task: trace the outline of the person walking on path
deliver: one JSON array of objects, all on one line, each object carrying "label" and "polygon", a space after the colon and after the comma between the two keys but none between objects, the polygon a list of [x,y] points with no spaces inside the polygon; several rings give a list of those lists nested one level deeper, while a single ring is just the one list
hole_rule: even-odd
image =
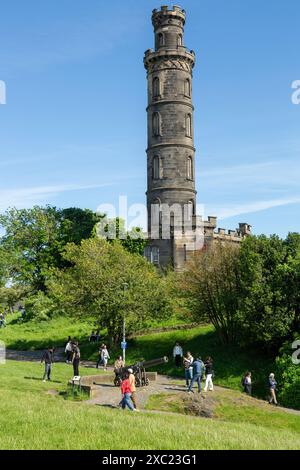
[{"label": "person walking on path", "polygon": [[43,354],[42,358],[41,359],[41,364],[45,363],[45,369],[43,377],[43,382],[46,382],[46,377],[49,382],[51,379],[51,375],[53,359],[53,355],[54,349],[53,347],[49,347]]},{"label": "person walking on path", "polygon": [[78,342],[73,342],[72,345],[72,357],[73,371],[74,377],[77,376],[79,376],[79,371],[80,355],[80,351],[79,347]]},{"label": "person walking on path", "polygon": [[213,378],[213,361],[211,357],[208,357],[204,363],[205,367],[206,382],[205,383],[204,392],[207,392],[207,390],[212,391],[214,390],[212,378]]},{"label": "person walking on path", "polygon": [[125,377],[121,384],[121,390],[122,396],[121,405],[122,409],[126,409],[126,405],[131,411],[135,411],[135,409],[131,399],[132,394],[129,379],[129,375],[130,374],[126,373]]},{"label": "person walking on path", "polygon": [[102,348],[101,355],[101,360],[103,364],[104,370],[105,372],[107,369],[107,365],[108,361],[110,358],[110,356],[107,349],[106,345],[102,345],[105,346]]},{"label": "person walking on path", "polygon": [[102,362],[102,351],[105,347],[104,343],[103,345],[102,343],[100,347],[99,346],[98,355],[98,359],[96,365],[97,370]]},{"label": "person walking on path", "polygon": [[247,372],[243,378],[242,380],[242,384],[245,393],[251,396],[252,392],[252,376],[251,372]]},{"label": "person walking on path", "polygon": [[173,349],[173,355],[176,367],[180,367],[182,363],[183,351],[183,350],[179,342],[176,342],[176,343]]},{"label": "person walking on path", "polygon": [[69,364],[71,363],[72,351],[72,341],[70,336],[69,335],[68,341],[65,347],[66,361],[67,364]]},{"label": "person walking on path", "polygon": [[185,371],[185,373],[186,387],[189,388],[190,382],[192,380],[193,374],[193,363],[194,359],[191,353],[189,352],[187,352],[186,357],[183,358],[183,363]]},{"label": "person walking on path", "polygon": [[131,399],[134,407],[137,411],[137,397],[136,390],[135,377],[131,368],[128,369],[129,377],[129,381],[131,392]]},{"label": "person walking on path", "polygon": [[275,403],[273,404],[276,405],[278,404],[276,394],[277,382],[276,382],[274,373],[271,373],[269,376],[269,385],[270,395],[269,404]]},{"label": "person walking on path", "polygon": [[198,385],[198,393],[202,392],[201,391],[201,382],[203,373],[205,368],[203,363],[200,357],[193,361],[193,377],[190,384],[188,391],[189,393],[193,393],[193,386],[196,381]]}]

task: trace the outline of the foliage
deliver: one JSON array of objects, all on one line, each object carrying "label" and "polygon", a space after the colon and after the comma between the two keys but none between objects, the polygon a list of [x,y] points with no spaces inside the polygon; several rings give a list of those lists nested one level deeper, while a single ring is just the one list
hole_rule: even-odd
[{"label": "foliage", "polygon": [[35,319],[41,321],[48,320],[54,316],[56,309],[55,304],[52,299],[47,296],[44,292],[40,291],[33,295],[27,298],[25,303],[26,315],[26,319]]},{"label": "foliage", "polygon": [[54,267],[66,267],[61,254],[64,247],[68,242],[80,243],[82,239],[90,237],[95,223],[100,219],[92,211],[73,208],[61,210],[49,206],[43,207],[36,206],[31,209],[10,209],[4,214],[0,215],[0,225],[6,233],[0,240],[0,277],[1,279],[1,262],[4,258],[1,253],[6,252],[5,260],[6,282],[9,281],[30,287],[32,292],[45,291],[49,268]]},{"label": "foliage", "polygon": [[225,342],[235,342],[259,345],[266,349],[275,350],[300,327],[300,234],[290,234],[285,241],[274,235],[270,237],[262,236],[256,236],[247,237],[242,243],[240,249],[232,245],[214,244],[208,251],[197,254],[188,266],[188,270],[182,276],[180,287],[194,314],[195,319],[202,320],[206,319],[213,323],[221,338]]},{"label": "foliage", "polygon": [[288,342],[284,344],[280,351],[280,355],[276,359],[276,376],[279,386],[279,392],[278,396],[281,404],[284,406],[296,409],[300,409],[300,364],[293,364],[292,357],[294,352],[299,361],[300,355],[299,350],[300,346],[300,336],[295,334],[295,340],[298,339],[298,352],[292,349],[292,343]]},{"label": "foliage", "polygon": [[147,241],[146,241],[142,231],[140,227],[134,227],[129,231],[126,230],[125,225],[125,221],[120,218],[108,219],[104,216],[102,220],[96,225],[94,233],[101,238],[105,239],[109,242],[114,242],[115,240],[119,240],[122,246],[130,253],[143,255],[144,251]]},{"label": "foliage", "polygon": [[110,338],[114,343],[121,338],[123,319],[126,318],[126,332],[130,333],[141,328],[143,324],[151,318],[163,318],[169,314],[169,305],[164,286],[164,282],[155,269],[141,256],[131,254],[121,246],[120,242],[109,243],[102,239],[95,238],[81,242],[80,247],[73,244],[66,245],[65,258],[72,266],[62,271],[56,270],[52,279],[49,283],[51,295],[66,313],[79,316],[93,316],[101,329],[106,327]]},{"label": "foliage", "polygon": [[10,310],[10,312],[13,312],[14,308],[19,302],[23,301],[26,296],[28,293],[27,289],[22,286],[17,285],[13,285],[9,287],[2,286],[4,287],[0,287],[0,303]]},{"label": "foliage", "polygon": [[239,251],[237,247],[233,245],[223,245],[217,242],[207,251],[198,253],[190,263],[186,272],[184,272],[180,281],[180,289],[194,315],[195,320],[200,321],[208,321],[213,324],[222,341],[227,344],[236,342],[239,325],[239,304],[240,296],[241,274],[239,268]]}]

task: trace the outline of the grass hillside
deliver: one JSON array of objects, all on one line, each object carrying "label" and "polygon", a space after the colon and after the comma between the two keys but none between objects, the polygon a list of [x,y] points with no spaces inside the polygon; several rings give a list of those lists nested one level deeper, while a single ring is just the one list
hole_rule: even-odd
[{"label": "grass hillside", "polygon": [[228,400],[222,407],[227,407],[222,416],[214,419],[184,416],[179,414],[150,412],[134,413],[88,405],[83,402],[73,402],[65,399],[62,393],[65,389],[67,380],[70,376],[70,368],[64,364],[55,364],[53,372],[54,383],[41,383],[42,366],[34,363],[8,361],[6,365],[0,366],[0,384],[1,406],[5,413],[0,413],[0,426],[1,432],[0,449],[7,449],[171,449],[300,449],[300,417],[273,410],[259,409],[260,417],[255,406],[247,408],[247,420],[241,420],[241,411],[237,404]]},{"label": "grass hillside", "polygon": [[[254,382],[253,391],[254,395],[265,398],[266,392],[267,377],[274,367],[272,359],[257,351],[245,350],[231,346],[221,345],[212,326],[200,326],[192,329],[187,325],[185,329],[157,333],[147,334],[128,341],[128,349],[126,353],[127,365],[143,359],[147,360],[167,355],[170,359],[168,364],[154,368],[160,372],[173,376],[183,376],[183,371],[175,368],[172,359],[172,352],[175,341],[180,341],[185,351],[189,350],[195,355],[199,355],[203,358],[210,355],[214,358],[215,382],[219,385],[235,389],[240,389],[241,376],[248,370],[252,370]],[[92,325],[92,321],[80,322],[71,321],[67,318],[59,318],[44,322],[27,322],[19,324],[14,317],[6,328],[0,330],[0,340],[5,342],[7,348],[16,349],[41,349],[53,344],[57,347],[65,344],[68,335],[75,337],[80,341],[82,358],[87,360],[96,361],[98,345],[94,343],[89,343],[88,339]],[[110,351],[112,364],[117,355],[121,353],[120,348]],[[173,326],[174,318],[169,322]],[[169,326],[165,322],[164,326]]]}]

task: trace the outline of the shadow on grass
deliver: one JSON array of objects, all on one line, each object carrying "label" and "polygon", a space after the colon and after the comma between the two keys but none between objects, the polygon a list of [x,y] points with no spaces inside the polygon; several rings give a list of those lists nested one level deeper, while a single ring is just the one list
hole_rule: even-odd
[{"label": "shadow on grass", "polygon": [[[24,379],[29,380],[42,381],[42,378],[41,377],[25,376],[24,375]],[[47,379],[47,383],[51,384],[51,383],[56,384],[60,384],[64,383],[62,381],[52,380],[48,381]]]}]

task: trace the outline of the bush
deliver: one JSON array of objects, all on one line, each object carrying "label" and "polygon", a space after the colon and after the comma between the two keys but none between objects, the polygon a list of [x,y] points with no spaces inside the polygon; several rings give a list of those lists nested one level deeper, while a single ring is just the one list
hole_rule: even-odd
[{"label": "bush", "polygon": [[276,373],[278,384],[279,384],[278,389],[279,390],[278,397],[281,405],[292,408],[296,409],[300,409],[300,364],[294,364],[292,360],[293,349],[291,347],[291,343],[286,343],[280,351],[280,356],[276,358]]}]

